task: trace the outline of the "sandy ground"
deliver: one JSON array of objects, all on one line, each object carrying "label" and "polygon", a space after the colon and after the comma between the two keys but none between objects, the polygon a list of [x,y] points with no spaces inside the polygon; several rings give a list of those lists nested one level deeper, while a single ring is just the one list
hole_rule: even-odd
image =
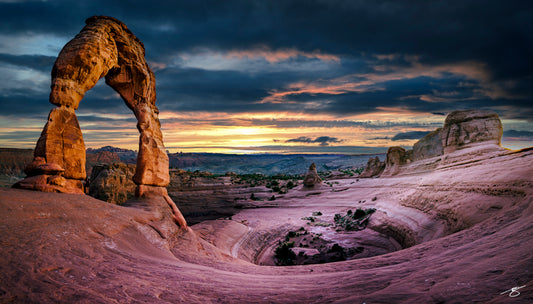
[{"label": "sandy ground", "polygon": [[[209,221],[192,226],[192,230],[175,233],[167,214],[149,207],[162,205],[158,200],[147,201],[145,208],[120,207],[81,195],[55,194],[9,189],[0,189],[0,303],[371,303],[533,303],[533,152],[512,153],[499,150],[483,154],[473,151],[459,151],[445,158],[413,163],[405,174],[390,178],[337,180],[310,191],[295,189],[263,208],[244,209],[230,220]],[[346,247],[387,240],[404,248],[381,255],[333,263],[280,267],[255,265],[271,255],[272,246],[289,231],[303,227]],[[320,210],[320,221],[330,222],[335,214],[359,207],[376,209],[365,232],[338,233],[331,227],[311,226],[302,218]]]}]

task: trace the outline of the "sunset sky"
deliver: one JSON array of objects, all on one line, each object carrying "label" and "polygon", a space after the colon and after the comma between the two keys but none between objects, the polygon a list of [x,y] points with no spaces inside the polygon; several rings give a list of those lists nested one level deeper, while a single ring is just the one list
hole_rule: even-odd
[{"label": "sunset sky", "polygon": [[[53,106],[48,101],[51,68],[61,48],[83,28],[85,19],[93,15],[108,15],[122,20],[145,45],[146,58],[156,77],[158,105],[166,148],[171,152],[274,153],[368,153],[386,151],[386,147],[397,145],[408,147],[429,131],[441,126],[447,113],[460,109],[481,109],[497,111],[504,124],[504,147],[516,149],[533,145],[533,1],[413,1],[314,0],[230,1],[32,1],[0,0],[0,147],[33,148]],[[138,140],[135,118],[118,95],[101,80],[83,99],[77,113],[87,147],[95,148],[110,145],[137,150]]]}]

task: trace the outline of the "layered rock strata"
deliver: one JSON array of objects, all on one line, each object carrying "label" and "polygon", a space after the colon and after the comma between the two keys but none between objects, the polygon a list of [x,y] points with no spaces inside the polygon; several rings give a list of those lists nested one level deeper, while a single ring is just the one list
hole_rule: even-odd
[{"label": "layered rock strata", "polygon": [[[95,16],[86,20],[86,25],[77,36],[67,43],[61,51],[52,69],[52,80],[49,101],[58,107],[50,112],[49,118],[35,149],[34,160],[25,171],[29,176],[14,187],[50,192],[84,193],[83,181],[86,177],[85,166],[85,148],[80,128],[74,112],[87,91],[93,87],[103,76],[108,85],[118,92],[126,104],[133,112],[138,121],[137,127],[140,133],[139,148],[136,170],[133,180],[137,186],[137,196],[166,195],[171,202],[165,188],[169,183],[169,162],[164,146],[158,116],[159,112],[156,106],[155,77],[145,60],[145,50],[141,41],[120,21],[111,17]],[[38,169],[40,165],[59,166],[54,174]],[[175,204],[168,203],[176,211]],[[182,217],[179,222],[185,222]]]}]

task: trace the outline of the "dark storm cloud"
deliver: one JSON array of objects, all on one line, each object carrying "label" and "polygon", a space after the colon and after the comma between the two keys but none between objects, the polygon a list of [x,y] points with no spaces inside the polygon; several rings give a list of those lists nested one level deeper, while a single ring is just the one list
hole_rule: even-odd
[{"label": "dark storm cloud", "polygon": [[[335,114],[361,114],[375,111],[381,107],[399,107],[413,111],[433,113],[446,113],[455,109],[480,108],[497,109],[501,117],[533,120],[533,93],[530,85],[533,80],[533,2],[516,0],[502,1],[412,1],[382,0],[378,1],[314,0],[260,1],[233,0],[225,1],[160,1],[149,4],[143,1],[59,1],[0,3],[0,35],[11,37],[18,35],[53,35],[70,39],[80,31],[86,18],[93,15],[110,15],[122,20],[145,43],[147,60],[165,68],[156,69],[158,105],[162,110],[242,112],[294,111],[303,112],[327,112]],[[266,72],[258,68],[279,66],[279,63],[253,63],[239,70],[212,71],[205,67],[193,69],[171,64],[178,54],[196,54],[203,49],[218,52],[254,49],[262,45],[271,50],[294,49],[304,52],[320,52],[341,58],[334,68],[317,71],[288,71]],[[371,91],[324,93],[297,92],[283,97],[280,103],[257,103],[273,92],[285,90],[288,84],[299,82],[306,83],[318,79],[327,81],[344,75],[374,73],[378,75],[419,64],[429,66],[453,64],[473,61],[482,64],[487,71],[478,79],[469,79],[454,74],[379,82],[381,90]],[[14,65],[46,72],[53,58],[37,54],[2,54],[0,64]],[[85,110],[105,111],[116,105],[96,93],[83,101]],[[26,105],[36,105],[47,99],[47,93],[39,96],[27,96]],[[501,87],[505,94],[489,96],[485,91],[487,87]],[[295,66],[304,61],[300,57],[296,58]],[[3,91],[5,100],[12,98]]]},{"label": "dark storm cloud", "polygon": [[391,139],[393,141],[403,140],[420,139],[427,135],[427,134],[431,132],[428,131],[412,131],[408,132],[405,132],[399,133],[393,136]]},{"label": "dark storm cloud", "polygon": [[23,55],[1,54],[0,52],[0,63],[9,64],[21,67],[29,68],[48,73],[50,73],[51,70],[56,58],[51,56],[35,55]]},{"label": "dark storm cloud", "polygon": [[331,143],[339,143],[343,141],[335,137],[323,136],[318,137],[314,139],[307,137],[303,136],[297,138],[291,139],[284,141],[287,143],[304,143],[308,144],[313,143],[319,143],[320,146],[327,146]]}]

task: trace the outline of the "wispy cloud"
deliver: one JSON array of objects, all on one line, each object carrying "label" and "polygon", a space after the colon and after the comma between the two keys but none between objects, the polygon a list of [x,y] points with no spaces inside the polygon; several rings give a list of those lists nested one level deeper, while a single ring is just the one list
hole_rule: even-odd
[{"label": "wispy cloud", "polygon": [[317,137],[314,139],[304,136],[302,136],[297,138],[291,139],[284,141],[287,143],[303,143],[307,144],[314,143],[319,143],[320,146],[327,146],[331,143],[340,143],[344,140],[339,140],[339,139],[335,137],[323,136]]}]

